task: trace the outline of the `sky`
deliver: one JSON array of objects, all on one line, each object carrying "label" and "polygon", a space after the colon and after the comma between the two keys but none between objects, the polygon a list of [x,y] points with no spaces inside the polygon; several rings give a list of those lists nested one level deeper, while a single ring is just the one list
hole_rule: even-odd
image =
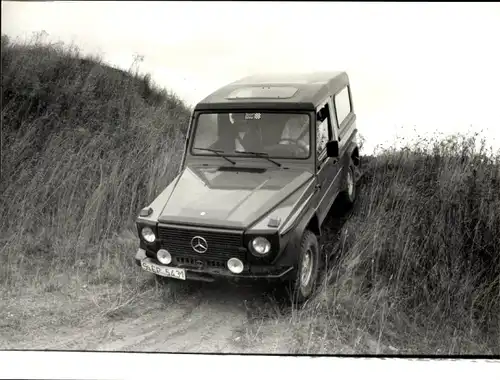
[{"label": "sky", "polygon": [[135,54],[143,55],[140,70],[150,73],[157,84],[173,91],[189,104],[193,105],[219,87],[246,75],[262,72],[336,70],[346,71],[350,78],[358,128],[365,139],[365,152],[372,151],[377,144],[391,144],[397,136],[409,139],[435,132],[446,134],[473,130],[481,133],[496,150],[500,147],[500,47],[500,15],[500,3],[282,2],[77,2],[2,2],[1,32],[13,38],[29,38],[35,33],[45,30],[48,41],[74,43],[84,52],[100,54],[107,63],[126,69],[131,67]]}]

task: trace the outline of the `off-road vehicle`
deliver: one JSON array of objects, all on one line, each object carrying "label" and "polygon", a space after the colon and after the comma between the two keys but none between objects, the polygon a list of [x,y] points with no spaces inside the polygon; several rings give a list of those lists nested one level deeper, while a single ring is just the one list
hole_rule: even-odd
[{"label": "off-road vehicle", "polygon": [[180,170],[176,177],[149,206],[141,210],[136,222],[141,242],[134,260],[144,269],[159,276],[181,280],[199,280],[212,281],[218,278],[283,280],[293,286],[296,302],[303,302],[311,295],[317,281],[321,259],[318,240],[325,217],[338,195],[347,206],[354,202],[356,177],[360,162],[356,124],[349,79],[345,72],[320,72],[322,73],[257,75],[244,78],[219,89],[197,104],[191,117]]}]

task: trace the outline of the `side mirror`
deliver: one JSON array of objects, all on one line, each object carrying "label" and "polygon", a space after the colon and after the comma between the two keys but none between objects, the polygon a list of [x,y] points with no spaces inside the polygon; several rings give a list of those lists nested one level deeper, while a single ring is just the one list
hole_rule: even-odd
[{"label": "side mirror", "polygon": [[339,148],[338,141],[328,141],[326,145],[327,155],[329,157],[337,158],[339,155]]}]

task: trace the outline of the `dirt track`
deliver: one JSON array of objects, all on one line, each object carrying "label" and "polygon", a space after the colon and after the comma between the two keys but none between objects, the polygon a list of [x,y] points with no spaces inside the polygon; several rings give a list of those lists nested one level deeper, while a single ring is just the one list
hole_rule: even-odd
[{"label": "dirt track", "polygon": [[[220,284],[192,284],[192,289],[182,300],[131,321],[125,320],[110,326],[110,339],[105,343],[98,343],[92,347],[97,350],[119,350],[197,352],[289,352],[283,345],[283,337],[287,326],[271,325],[260,315],[252,315],[252,310],[265,310],[266,305],[256,291],[248,288],[226,289]],[[128,332],[134,331],[133,336]],[[253,325],[254,321],[260,325]]]},{"label": "dirt track", "polygon": [[[126,305],[114,309],[110,304],[98,302],[100,309],[96,305],[90,314],[87,308],[84,321],[73,326],[69,323],[52,326],[47,316],[56,313],[45,311],[42,317],[24,315],[23,328],[16,331],[13,323],[9,326],[9,318],[0,328],[0,348],[15,349],[43,349],[123,351],[199,352],[254,353],[290,353],[296,350],[296,333],[290,323],[293,313],[290,307],[278,304],[275,300],[269,299],[262,287],[247,287],[221,283],[184,283],[166,286],[162,291],[149,282],[149,290],[144,291],[141,297]],[[68,301],[59,296],[52,295],[59,298],[60,308],[67,308]],[[49,300],[37,299],[41,305],[48,304]],[[95,294],[99,293],[97,288],[90,290]],[[80,305],[80,312],[84,313],[85,308]],[[33,324],[40,328],[28,328]],[[24,303],[31,302],[27,298]]]}]

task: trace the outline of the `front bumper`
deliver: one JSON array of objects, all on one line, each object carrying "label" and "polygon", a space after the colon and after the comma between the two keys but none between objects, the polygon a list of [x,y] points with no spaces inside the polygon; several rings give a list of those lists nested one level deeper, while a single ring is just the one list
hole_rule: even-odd
[{"label": "front bumper", "polygon": [[286,280],[293,272],[294,267],[279,267],[279,268],[271,266],[254,266],[239,274],[234,274],[227,269],[206,267],[202,269],[199,269],[190,267],[170,265],[166,266],[147,256],[143,249],[138,249],[138,250],[135,256],[135,261],[138,266],[141,266],[142,261],[145,260],[158,266],[183,269],[186,273],[186,280],[212,282],[218,279],[225,279],[233,281],[258,280]]}]

